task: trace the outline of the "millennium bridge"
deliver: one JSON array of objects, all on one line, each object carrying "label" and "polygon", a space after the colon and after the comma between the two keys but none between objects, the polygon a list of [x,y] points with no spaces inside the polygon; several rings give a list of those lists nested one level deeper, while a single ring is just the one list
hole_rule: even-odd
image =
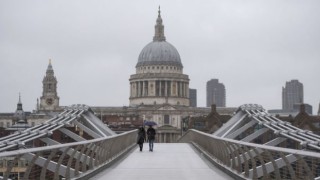
[{"label": "millennium bridge", "polygon": [[[154,152],[150,152],[145,148],[143,152],[138,151],[136,142],[137,136],[137,130],[117,134],[110,129],[97,118],[89,107],[85,105],[73,105],[66,108],[62,113],[43,123],[5,137],[0,138],[0,161],[1,179],[118,179],[259,179],[320,179],[320,137],[312,132],[300,129],[269,114],[260,105],[252,104],[247,104],[239,107],[232,118],[213,134],[204,133],[193,129],[189,130],[175,143],[155,143]],[[58,134],[62,134],[65,139],[72,139],[72,143],[57,142],[54,137]],[[20,172],[16,177],[15,172]],[[39,147],[33,145],[38,143]]]}]

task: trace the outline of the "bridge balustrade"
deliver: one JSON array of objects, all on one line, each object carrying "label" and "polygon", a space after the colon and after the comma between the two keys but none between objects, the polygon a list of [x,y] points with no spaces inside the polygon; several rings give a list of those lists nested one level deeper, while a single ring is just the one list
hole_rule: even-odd
[{"label": "bridge balustrade", "polygon": [[129,151],[132,147],[136,146],[137,130],[132,130],[134,131],[127,132],[117,135],[77,142],[27,149],[21,149],[13,151],[1,152],[0,155],[0,161],[8,163],[2,163],[0,169],[2,173],[2,179],[26,179],[30,180],[35,179],[67,179],[81,177],[85,179],[92,173],[96,174],[99,170],[106,166],[114,160]]},{"label": "bridge balustrade", "polygon": [[240,179],[250,178],[251,179],[320,179],[320,153],[303,150],[299,150],[277,147],[239,141],[226,138],[222,138],[195,130],[189,130],[180,138],[179,142],[184,143],[191,143],[213,162],[229,173],[232,173]]}]

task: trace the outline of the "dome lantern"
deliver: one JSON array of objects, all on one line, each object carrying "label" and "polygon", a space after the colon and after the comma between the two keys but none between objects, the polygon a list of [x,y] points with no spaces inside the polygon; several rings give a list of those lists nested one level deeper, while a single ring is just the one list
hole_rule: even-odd
[{"label": "dome lantern", "polygon": [[155,34],[153,38],[153,41],[165,41],[166,39],[164,35],[164,27],[162,23],[161,13],[160,9],[160,5],[159,7],[158,13],[158,17],[156,21],[155,30]]},{"label": "dome lantern", "polygon": [[161,16],[160,5],[159,7],[158,14],[155,26],[155,33],[153,37],[153,41],[146,45],[139,54],[138,61],[136,68],[136,74],[131,75],[129,80],[130,82],[130,106],[150,106],[148,105],[156,106],[159,104],[167,104],[181,106],[190,106],[189,97],[189,76],[183,73],[183,68],[179,54],[176,48],[167,41],[164,35],[164,25]]},{"label": "dome lantern", "polygon": [[163,22],[161,16],[160,6],[159,5],[158,16],[156,21],[155,30],[155,34],[153,38],[153,41],[148,44],[144,47],[139,55],[138,60],[138,64],[137,62],[136,68],[143,67],[141,66],[159,65],[174,66],[180,69],[184,68],[181,62],[180,56],[177,50],[174,46],[167,42],[165,37],[164,34],[164,25],[161,23]]}]

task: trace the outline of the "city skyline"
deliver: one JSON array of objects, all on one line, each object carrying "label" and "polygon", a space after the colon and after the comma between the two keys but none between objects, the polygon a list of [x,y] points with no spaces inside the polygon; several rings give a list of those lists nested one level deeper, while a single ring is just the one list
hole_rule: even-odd
[{"label": "city skyline", "polygon": [[15,112],[18,96],[20,91],[24,110],[29,111],[35,109],[36,99],[40,98],[42,90],[42,81],[48,64],[48,60],[52,58],[52,65],[58,81],[58,95],[60,99],[60,105],[66,106],[79,103],[91,106],[129,106],[129,76],[134,73],[139,54],[146,43],[151,42],[156,18],[158,5],[161,5],[163,21],[167,38],[176,47],[180,54],[185,73],[189,75],[191,88],[197,89],[199,107],[206,107],[206,82],[214,77],[222,81],[228,90],[227,107],[237,107],[246,103],[257,103],[268,109],[281,108],[281,89],[284,83],[293,79],[297,79],[304,84],[304,102],[312,105],[315,113],[317,111],[320,98],[320,83],[315,83],[319,73],[317,68],[320,67],[320,27],[318,23],[320,19],[320,13],[317,9],[320,3],[316,1],[301,2],[297,1],[283,2],[273,1],[263,2],[247,1],[243,3],[238,2],[208,1],[202,4],[189,1],[134,2],[116,1],[110,3],[102,2],[87,3],[83,1],[71,2],[58,1],[54,2],[22,1],[20,6],[16,6],[14,2],[3,0],[0,4],[0,23],[4,25],[0,38],[0,83],[1,87],[0,100],[0,112]]}]

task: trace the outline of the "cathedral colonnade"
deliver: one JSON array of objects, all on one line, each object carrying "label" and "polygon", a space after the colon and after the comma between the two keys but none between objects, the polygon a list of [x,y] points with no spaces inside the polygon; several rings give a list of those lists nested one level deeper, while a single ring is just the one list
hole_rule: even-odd
[{"label": "cathedral colonnade", "polygon": [[130,97],[134,98],[135,97],[152,97],[157,96],[164,97],[162,96],[168,97],[172,97],[170,96],[177,97],[185,97],[185,98],[189,97],[189,83],[184,81],[161,80],[138,80],[130,83],[131,91]]},{"label": "cathedral colonnade", "polygon": [[173,45],[166,41],[166,38],[164,34],[164,27],[161,15],[160,8],[158,9],[158,15],[154,29],[154,34],[153,41],[147,44],[142,50],[139,55],[137,64],[136,65],[136,73],[130,76],[130,106],[144,105],[165,104],[185,106],[190,106],[189,95],[189,75],[183,74],[183,67],[179,53]]}]

